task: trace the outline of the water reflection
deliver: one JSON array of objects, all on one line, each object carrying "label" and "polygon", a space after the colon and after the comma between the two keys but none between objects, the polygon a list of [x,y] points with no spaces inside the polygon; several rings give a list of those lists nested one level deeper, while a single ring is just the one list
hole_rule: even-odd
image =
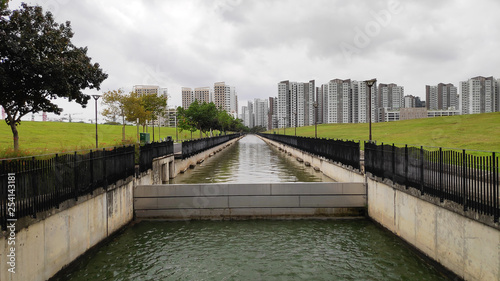
[{"label": "water reflection", "polygon": [[228,148],[217,154],[192,170],[189,170],[184,174],[179,175],[170,181],[170,183],[182,183],[186,184],[199,183],[259,183],[282,182],[329,182],[334,181],[320,173],[316,172],[310,167],[306,167],[298,162],[292,157],[287,156],[283,153],[271,147],[254,135],[248,135]]}]

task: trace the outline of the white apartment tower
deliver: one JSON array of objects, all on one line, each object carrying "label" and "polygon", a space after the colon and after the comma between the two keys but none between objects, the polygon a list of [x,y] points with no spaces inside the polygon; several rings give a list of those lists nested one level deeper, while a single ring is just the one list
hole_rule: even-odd
[{"label": "white apartment tower", "polygon": [[254,126],[260,126],[264,128],[268,128],[268,114],[269,108],[267,99],[255,99],[254,102],[254,116],[255,120],[254,122]]},{"label": "white apartment tower", "polygon": [[485,78],[487,77],[478,76],[465,81],[460,82],[460,100],[461,106],[460,106],[462,114],[473,114],[500,111],[499,104],[500,96],[497,81],[492,77]]}]

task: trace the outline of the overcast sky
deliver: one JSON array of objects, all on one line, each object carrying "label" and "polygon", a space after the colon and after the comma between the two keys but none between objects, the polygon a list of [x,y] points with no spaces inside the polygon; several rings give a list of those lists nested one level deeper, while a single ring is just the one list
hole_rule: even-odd
[{"label": "overcast sky", "polygon": [[[500,0],[421,1],[325,0],[259,1],[253,0],[133,1],[89,0],[42,0],[22,2],[39,5],[53,13],[58,22],[70,21],[74,33],[73,43],[80,47],[87,46],[93,62],[98,62],[109,77],[102,83],[100,92],[122,88],[128,93],[136,84],[153,84],[168,88],[170,106],[181,105],[181,87],[213,86],[214,82],[223,81],[236,88],[240,108],[247,100],[277,96],[277,83],[283,80],[306,82],[312,79],[319,85],[335,78],[361,80],[376,78],[379,83],[395,83],[405,87],[405,93],[425,98],[425,86],[451,82],[457,86],[459,82],[478,75],[500,77],[500,15]],[[57,102],[65,108],[65,113],[74,113],[73,118],[93,118],[94,106],[93,102],[83,109],[78,105]],[[11,1],[9,7],[14,10],[20,6],[21,1]],[[92,94],[96,91],[85,91]]]}]

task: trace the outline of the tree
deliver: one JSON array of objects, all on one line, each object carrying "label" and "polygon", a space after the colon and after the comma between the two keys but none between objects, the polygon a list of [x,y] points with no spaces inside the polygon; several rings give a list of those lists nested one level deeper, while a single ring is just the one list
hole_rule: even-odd
[{"label": "tree", "polygon": [[108,77],[97,63],[91,64],[91,58],[87,56],[87,48],[79,48],[71,43],[73,35],[69,21],[64,24],[57,24],[50,12],[43,13],[41,6],[29,6],[23,3],[21,9],[12,11],[5,9],[0,10],[4,16],[0,16],[0,104],[7,114],[6,121],[11,128],[13,134],[15,151],[19,150],[19,137],[17,127],[21,122],[21,118],[27,114],[43,111],[60,114],[63,110],[51,101],[57,98],[67,98],[85,107],[90,97],[80,91],[87,88],[100,90],[100,84]]},{"label": "tree", "polygon": [[108,107],[102,111],[102,115],[109,121],[116,122],[117,116],[122,116],[122,142],[125,142],[125,106],[126,96],[123,95],[123,89],[118,90],[111,90],[103,94],[102,99],[103,104]]},{"label": "tree", "polygon": [[153,142],[154,140],[154,123],[158,118],[159,117],[163,117],[165,112],[166,104],[167,106],[167,101],[165,97],[157,95],[158,94],[146,94],[141,97],[141,103],[147,113],[147,121],[153,121]]}]

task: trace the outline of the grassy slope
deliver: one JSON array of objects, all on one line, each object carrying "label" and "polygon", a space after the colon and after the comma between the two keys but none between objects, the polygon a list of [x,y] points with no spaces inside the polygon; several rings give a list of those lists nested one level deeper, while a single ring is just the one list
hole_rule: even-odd
[{"label": "grassy slope", "polygon": [[[427,146],[492,151],[500,151],[500,112],[495,113],[466,115],[446,117],[439,117],[372,124],[372,138],[378,143],[382,142],[387,143],[420,145]],[[357,140],[367,140],[368,136],[369,128],[368,124],[322,124],[318,126],[318,137]],[[308,136],[314,137],[314,126],[297,128],[297,135]],[[287,128],[286,135],[294,135],[294,128]],[[279,133],[283,133],[282,128]]]},{"label": "grassy slope", "polygon": [[[12,154],[13,147],[12,134],[9,126],[4,121],[0,123],[0,157],[28,155],[34,155],[66,151],[72,151],[86,149],[93,149],[95,146],[95,124],[73,123],[49,122],[38,122],[24,121],[18,126],[21,154]],[[98,124],[99,147],[109,147],[121,145],[122,135],[122,126],[102,125]],[[134,143],[137,139],[137,127],[133,126],[126,126],[126,138],[128,143]],[[161,137],[171,136],[175,139],[175,128],[161,128]],[[190,139],[191,133],[184,130],[181,134],[179,131],[179,139]],[[155,140],[158,141],[158,128],[155,128]],[[199,137],[199,131],[193,133],[193,138]],[[152,141],[152,127],[148,129]],[[142,132],[142,126],[139,131]]]}]

